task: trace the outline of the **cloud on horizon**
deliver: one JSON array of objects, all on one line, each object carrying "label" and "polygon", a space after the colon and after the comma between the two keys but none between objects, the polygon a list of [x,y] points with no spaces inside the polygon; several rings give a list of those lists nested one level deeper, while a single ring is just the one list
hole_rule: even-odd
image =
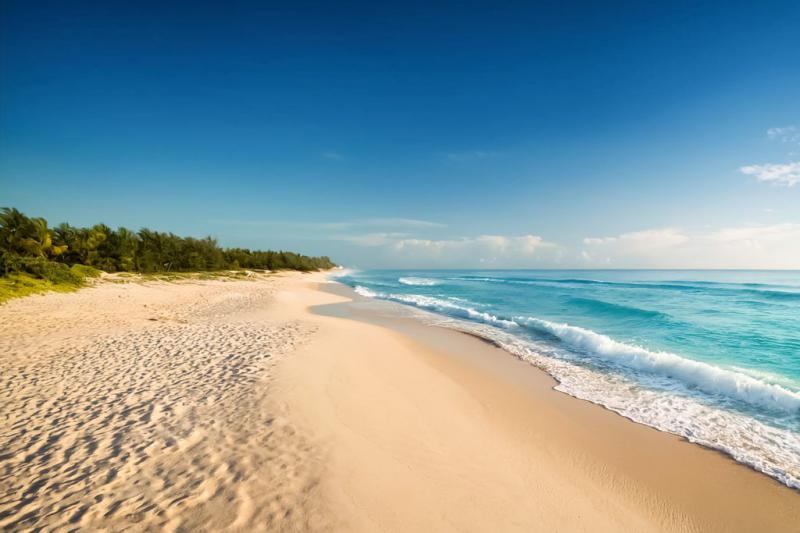
[{"label": "cloud on horizon", "polygon": [[533,234],[511,236],[499,235],[485,235],[440,239],[418,238],[400,234],[372,233],[338,238],[360,246],[381,248],[378,252],[386,263],[398,267],[467,268],[521,268],[546,265],[558,262],[562,250],[556,244],[546,241],[541,237]]},{"label": "cloud on horizon", "polygon": [[243,228],[252,226],[260,231],[296,231],[290,238],[338,243],[329,253],[348,264],[361,264],[366,267],[405,268],[729,268],[800,269],[800,222],[740,225],[715,229],[689,230],[678,227],[663,227],[603,236],[588,236],[575,243],[554,242],[534,233],[503,235],[491,234],[440,236],[446,226],[436,222],[407,218],[369,218],[348,221],[309,223],[290,223],[274,221],[228,221]]},{"label": "cloud on horizon", "polygon": [[411,264],[432,264],[439,267],[482,267],[503,268],[528,267],[554,260],[559,248],[555,244],[546,241],[540,236],[528,234],[519,236],[485,235],[440,240],[408,238],[399,240],[391,245],[390,254],[408,261]]},{"label": "cloud on horizon", "polygon": [[688,232],[673,228],[654,229],[622,234],[616,236],[584,239],[581,257],[587,266],[625,268],[761,268],[765,269],[800,268],[800,223],[783,223],[779,224],[731,227],[701,232]]}]

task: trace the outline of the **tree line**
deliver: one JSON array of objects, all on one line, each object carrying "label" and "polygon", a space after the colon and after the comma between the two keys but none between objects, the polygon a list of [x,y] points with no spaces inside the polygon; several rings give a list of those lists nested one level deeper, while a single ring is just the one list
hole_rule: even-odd
[{"label": "tree line", "polygon": [[79,265],[109,272],[140,272],[144,273],[206,271],[237,269],[290,270],[310,271],[330,268],[336,265],[327,257],[312,257],[285,251],[253,251],[242,248],[221,248],[214,238],[181,237],[175,234],[143,229],[136,232],[123,227],[113,229],[103,224],[97,224],[90,227],[75,227],[65,222],[51,229],[44,218],[27,216],[14,208],[1,208],[0,213],[0,275],[23,273],[57,282],[60,275],[69,278],[72,266]]}]

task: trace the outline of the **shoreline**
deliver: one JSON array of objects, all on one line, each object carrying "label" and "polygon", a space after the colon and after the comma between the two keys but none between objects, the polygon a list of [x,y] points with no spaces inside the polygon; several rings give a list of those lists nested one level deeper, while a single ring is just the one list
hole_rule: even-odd
[{"label": "shoreline", "polygon": [[[599,407],[635,424],[644,426],[665,434],[676,437],[681,440],[719,453],[735,462],[766,476],[795,491],[800,495],[800,487],[794,486],[789,482],[758,468],[756,465],[740,459],[731,451],[723,447],[716,447],[698,440],[694,441],[684,435],[627,415],[624,411],[615,409],[596,399],[582,397],[569,391],[558,388],[561,384],[557,375],[538,365],[535,361],[527,359],[516,351],[504,346],[502,341],[481,331],[471,330],[472,323],[451,322],[447,319],[447,324],[442,322],[443,316],[423,308],[387,299],[368,297],[348,285],[339,282],[341,288],[331,289],[324,289],[353,300],[350,305],[366,308],[354,314],[356,319],[380,325],[412,335],[420,336],[415,328],[400,328],[397,319],[402,317],[402,322],[410,320],[411,324],[421,325],[427,328],[442,329],[473,337],[492,347],[500,350],[514,358],[519,359],[551,379],[553,391],[564,394],[576,400],[583,401]],[[383,309],[386,316],[384,320],[375,319],[366,309],[373,311]]]},{"label": "shoreline", "polygon": [[553,390],[553,377],[478,337],[421,323],[387,302],[361,301],[347,286],[326,280],[326,274],[283,273],[246,280],[104,283],[72,293],[33,296],[0,306],[0,372],[8,378],[0,396],[5,412],[0,421],[0,528],[230,531],[269,530],[312,531],[439,530],[448,531],[786,531],[800,521],[800,493],[717,452],[629,420],[602,407]]},{"label": "shoreline", "polygon": [[[399,335],[406,347],[403,353],[421,361],[442,380],[442,387],[456,387],[464,396],[464,404],[447,405],[451,416],[470,414],[462,423],[480,425],[482,433],[502,434],[502,446],[515,450],[514,470],[535,464],[537,468],[529,470],[531,487],[542,486],[541,478],[546,470],[552,484],[543,484],[548,491],[566,490],[562,484],[580,489],[568,494],[576,509],[585,504],[591,509],[601,501],[606,508],[589,521],[525,520],[541,511],[534,506],[519,515],[511,509],[504,510],[530,528],[547,529],[552,528],[602,530],[604,522],[608,529],[728,531],[784,531],[800,519],[800,493],[716,450],[692,443],[683,438],[635,422],[605,408],[554,390],[557,381],[545,372],[482,339],[458,331],[426,325],[391,308],[397,304],[371,300],[358,304],[358,296],[348,286],[319,284],[316,290],[331,294],[327,304],[310,307],[311,312],[337,322],[347,321],[378,329],[388,338]],[[360,430],[385,432],[396,429],[377,422]],[[463,522],[465,529],[482,530],[492,523]],[[565,512],[557,501],[550,501],[551,518]],[[517,505],[525,508],[525,489],[517,493]],[[470,513],[466,508],[452,509],[453,517]],[[457,446],[458,437],[441,437],[451,446]],[[394,450],[399,457],[419,453],[406,450]],[[592,492],[595,496],[580,504],[574,503]],[[393,524],[395,528],[406,528],[411,522]],[[424,468],[442,468],[433,461]],[[358,421],[348,420],[343,424],[349,428]],[[540,465],[541,456],[546,449],[547,460]],[[470,457],[463,456],[460,461],[469,465]],[[291,359],[286,365],[295,365],[300,359]],[[405,440],[401,431],[395,437]],[[419,478],[426,478],[423,467]],[[413,388],[405,393],[420,393]],[[354,378],[360,371],[352,368]],[[330,371],[336,372],[336,361]]]}]

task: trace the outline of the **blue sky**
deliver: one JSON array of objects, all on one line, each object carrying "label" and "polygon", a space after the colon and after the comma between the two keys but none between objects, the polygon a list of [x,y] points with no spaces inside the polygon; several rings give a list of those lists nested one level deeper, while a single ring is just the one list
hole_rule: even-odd
[{"label": "blue sky", "polygon": [[31,2],[8,0],[0,9],[0,203],[58,222],[151,228],[193,235],[214,235],[223,245],[281,248],[328,255],[345,264],[366,267],[800,267],[800,2],[622,2],[396,3],[159,3]]}]

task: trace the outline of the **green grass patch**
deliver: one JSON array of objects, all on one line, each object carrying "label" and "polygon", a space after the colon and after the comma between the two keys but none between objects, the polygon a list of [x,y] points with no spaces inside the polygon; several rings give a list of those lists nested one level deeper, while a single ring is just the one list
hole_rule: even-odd
[{"label": "green grass patch", "polygon": [[84,284],[80,282],[54,282],[21,273],[14,273],[7,276],[0,277],[0,304],[10,299],[20,297],[54,291],[55,292],[68,292],[75,291]]},{"label": "green grass patch", "polygon": [[0,276],[0,304],[10,299],[49,292],[72,292],[86,285],[85,280],[89,278],[98,278],[102,275],[101,271],[91,267],[77,264],[70,266],[55,263],[43,265],[45,268],[37,271],[38,276],[20,272],[9,274],[5,276]]},{"label": "green grass patch", "polygon": [[[39,277],[25,273],[12,273],[5,276],[0,276],[0,304],[10,299],[49,292],[72,292],[86,285],[86,280],[90,278],[99,278],[103,272],[88,266],[77,264],[70,266],[56,263],[37,265],[37,273]],[[135,273],[117,273],[107,277],[105,281],[113,283],[125,283],[143,281],[179,282],[189,280],[256,280],[245,270],[224,270],[205,272],[185,272]]]}]

